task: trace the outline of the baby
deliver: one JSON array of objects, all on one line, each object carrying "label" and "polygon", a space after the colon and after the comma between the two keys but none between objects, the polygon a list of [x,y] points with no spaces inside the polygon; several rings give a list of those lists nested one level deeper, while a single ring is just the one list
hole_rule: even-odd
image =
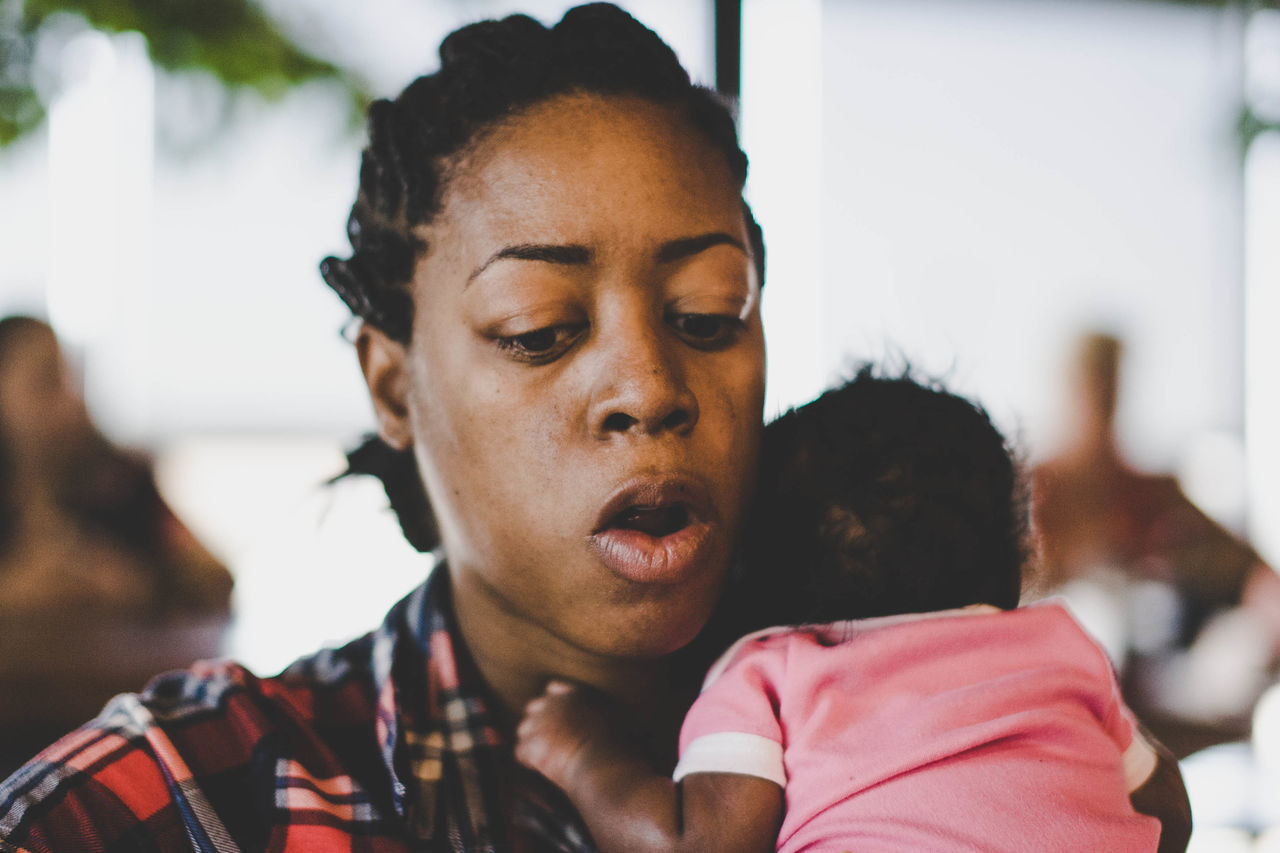
[{"label": "baby", "polygon": [[672,779],[656,773],[644,757],[623,744],[600,700],[580,688],[556,681],[526,708],[515,756],[561,787],[579,810],[602,851],[1007,850],[1156,850],[1161,823],[1136,811],[1129,798],[1157,768],[1157,756],[1124,706],[1107,656],[1056,602],[1016,609],[1025,557],[1026,505],[1016,464],[985,412],[962,398],[906,378],[881,378],[865,367],[853,380],[773,422],[766,430],[756,506],[743,551],[749,579],[775,625],[738,640],[711,668],[679,734],[680,758]]}]

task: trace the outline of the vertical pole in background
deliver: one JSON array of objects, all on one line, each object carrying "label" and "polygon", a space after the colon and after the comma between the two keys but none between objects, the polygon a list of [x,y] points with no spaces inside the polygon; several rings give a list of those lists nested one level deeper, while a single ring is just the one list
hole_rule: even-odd
[{"label": "vertical pole in background", "polygon": [[714,0],[715,62],[715,80],[717,91],[737,102],[741,93],[742,0]]},{"label": "vertical pole in background", "polygon": [[82,356],[86,398],[97,420],[113,438],[137,443],[149,424],[149,386],[142,378],[150,375],[151,357],[145,333],[150,331],[153,193],[154,79],[145,39],[133,32],[113,36],[90,30],[67,43],[60,58],[66,84],[49,110],[49,222],[47,262],[47,302],[50,321],[71,352]]},{"label": "vertical pole in background", "polygon": [[1280,347],[1275,329],[1280,318],[1280,199],[1280,9],[1275,2],[1257,3],[1248,20],[1245,41],[1245,103],[1254,132],[1245,156],[1245,440],[1250,499],[1249,535],[1263,557],[1280,570]]},{"label": "vertical pole in background", "polygon": [[823,223],[823,0],[745,0],[741,6],[741,100],[740,134],[750,162],[746,196],[764,232],[768,285],[762,295],[763,320],[769,349],[765,415],[769,419],[789,407],[810,400],[825,388],[830,378],[826,313],[826,286]]}]

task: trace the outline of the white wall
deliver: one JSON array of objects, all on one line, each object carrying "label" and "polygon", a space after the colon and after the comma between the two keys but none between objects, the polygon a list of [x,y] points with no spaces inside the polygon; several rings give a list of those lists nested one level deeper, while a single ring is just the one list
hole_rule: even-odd
[{"label": "white wall", "polygon": [[[1130,343],[1120,427],[1131,455],[1141,464],[1169,468],[1196,434],[1213,429],[1241,432],[1242,364],[1238,155],[1234,146],[1236,52],[1232,22],[1221,11],[1173,4],[1087,0],[829,0],[821,4],[820,41],[809,48],[823,57],[821,125],[793,128],[776,121],[772,133],[789,137],[798,155],[762,159],[776,148],[755,145],[752,186],[786,184],[793,169],[810,181],[809,132],[821,132],[821,205],[786,209],[790,230],[808,231],[814,273],[825,283],[820,302],[802,299],[806,316],[786,320],[821,338],[824,379],[850,360],[900,351],[933,372],[948,373],[959,388],[979,394],[1008,428],[1020,430],[1037,451],[1055,442],[1063,357],[1078,329],[1095,323],[1120,332]],[[787,108],[745,89],[744,119]],[[785,72],[791,57],[776,52],[753,60]],[[774,292],[772,308],[786,311],[786,292]],[[768,0],[747,0],[748,15],[770,5]],[[793,285],[775,276],[769,285],[783,291]],[[773,338],[773,358],[789,342]]]}]

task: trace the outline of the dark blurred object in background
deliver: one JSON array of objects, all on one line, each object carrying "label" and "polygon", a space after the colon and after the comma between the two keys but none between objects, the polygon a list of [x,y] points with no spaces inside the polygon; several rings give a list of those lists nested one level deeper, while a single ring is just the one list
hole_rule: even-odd
[{"label": "dark blurred object in background", "polygon": [[150,675],[218,652],[218,634],[228,618],[232,579],[226,567],[203,547],[161,498],[147,460],[113,446],[93,425],[51,327],[32,317],[0,318],[0,776],[52,738],[93,715],[114,692],[139,689]]},{"label": "dark blurred object in background", "polygon": [[1033,472],[1033,517],[1040,557],[1029,595],[1063,594],[1112,654],[1132,708],[1179,756],[1209,744],[1245,737],[1254,701],[1274,678],[1280,641],[1280,579],[1250,545],[1211,519],[1187,498],[1173,476],[1136,471],[1121,455],[1115,430],[1122,342],[1109,334],[1091,333],[1081,339],[1074,365],[1074,432],[1062,453],[1036,466]]}]

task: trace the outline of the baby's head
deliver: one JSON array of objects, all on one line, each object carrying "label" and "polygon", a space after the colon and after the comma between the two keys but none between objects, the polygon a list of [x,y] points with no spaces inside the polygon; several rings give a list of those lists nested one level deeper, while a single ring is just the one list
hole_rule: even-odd
[{"label": "baby's head", "polygon": [[1027,500],[1019,469],[1004,439],[982,408],[931,383],[923,385],[907,375],[883,379],[866,366],[851,381],[780,417],[766,428],[755,511],[744,552],[748,573],[770,591],[768,609],[784,617],[774,622],[826,622],[891,614],[943,610],[981,602],[1007,609],[1017,606],[1027,542]]}]

